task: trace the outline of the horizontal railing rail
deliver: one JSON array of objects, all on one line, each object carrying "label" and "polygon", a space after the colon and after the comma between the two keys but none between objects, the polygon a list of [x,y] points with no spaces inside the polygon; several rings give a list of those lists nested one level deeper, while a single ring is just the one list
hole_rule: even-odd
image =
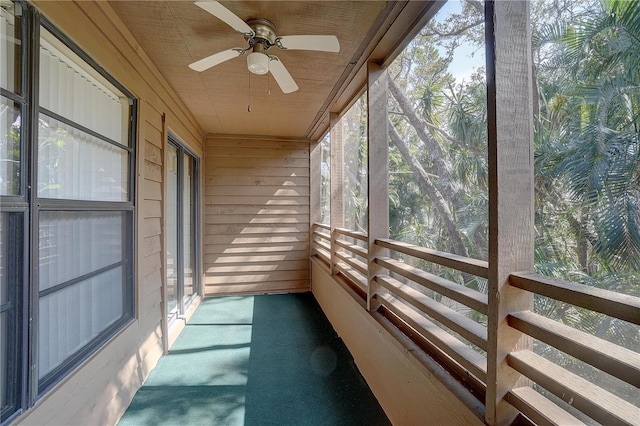
[{"label": "horizontal railing rail", "polygon": [[376,239],[376,245],[402,253],[460,271],[484,278],[488,278],[488,263],[485,261],[478,260],[457,255],[421,247],[411,244],[385,239]]},{"label": "horizontal railing rail", "polygon": [[375,263],[412,281],[422,286],[430,289],[486,315],[488,303],[486,295],[474,290],[460,285],[453,282],[404,263],[397,260],[386,257],[375,258]]},{"label": "horizontal railing rail", "polygon": [[358,231],[354,231],[342,228],[335,228],[334,232],[340,235],[342,235],[350,237],[364,242],[368,242],[368,235],[365,233]]},{"label": "horizontal railing rail", "polygon": [[545,426],[560,425],[569,425],[576,426],[586,424],[580,420],[552,402],[530,386],[521,386],[509,390],[505,398],[506,401],[536,424]]},{"label": "horizontal railing rail", "polygon": [[362,275],[362,273],[345,263],[337,263],[334,267],[334,274],[342,276],[342,278],[346,278],[348,282],[354,285],[359,289],[360,289],[359,293],[363,298],[366,298],[367,278],[366,276]]},{"label": "horizontal railing rail", "polygon": [[560,301],[601,313],[636,324],[640,326],[640,298],[624,294],[545,276],[532,272],[512,273],[509,278],[509,282],[512,286]]},{"label": "horizontal railing rail", "polygon": [[330,235],[327,234],[321,231],[317,231],[317,230],[312,232],[312,237],[315,239],[330,241]]},{"label": "horizontal railing rail", "polygon": [[573,407],[595,420],[605,425],[622,424],[634,425],[638,423],[638,415],[640,408],[636,407],[587,380],[528,350],[523,350],[509,354],[507,358],[509,366],[568,403]]},{"label": "horizontal railing rail", "polygon": [[[488,332],[485,323],[490,308],[488,295],[460,283],[469,282],[469,276],[489,279],[489,263],[389,239],[376,239],[373,244],[377,250],[371,256],[367,250],[368,238],[365,233],[313,224],[312,251],[329,265],[331,272],[358,289],[359,295],[371,301],[360,305],[383,314],[375,318],[387,318],[396,327],[480,395],[486,390],[487,370]],[[604,424],[639,424],[640,409],[619,393],[587,376],[577,374],[538,353],[540,345],[549,345],[574,362],[582,362],[594,368],[596,372],[633,388],[640,394],[640,353],[539,314],[532,309],[506,313],[506,324],[516,332],[523,333],[530,343],[507,354],[507,365],[526,379],[507,391],[504,400],[533,422],[539,424],[582,424],[587,417]],[[508,285],[570,305],[570,309],[578,308],[627,322],[631,327],[640,325],[640,298],[527,272],[518,272],[510,275]],[[435,274],[441,266],[458,274],[459,283]],[[369,265],[375,265],[375,270],[369,270]]]},{"label": "horizontal railing rail", "polygon": [[325,251],[330,254],[331,248],[331,246],[329,242],[324,241],[320,240],[316,240],[315,242],[314,240],[315,247],[313,248],[317,249],[321,249]]},{"label": "horizontal railing rail", "polygon": [[344,262],[354,269],[361,273],[363,276],[367,276],[367,265],[363,262],[354,257],[344,253],[338,251],[334,254],[340,261]]},{"label": "horizontal railing rail", "polygon": [[408,303],[422,313],[436,320],[463,337],[486,352],[487,336],[487,331],[485,327],[462,314],[440,303],[435,302],[433,299],[406,285],[395,279],[387,276],[376,276],[375,281],[383,286],[397,297]]},{"label": "horizontal railing rail", "polygon": [[[376,274],[372,281],[378,285],[372,291],[372,298],[404,322],[410,328],[404,331],[408,334],[416,332],[447,357],[437,357],[454,371],[462,371],[462,376],[473,375],[480,381],[482,388],[486,387],[487,367],[486,353],[487,345],[487,327],[466,314],[475,310],[478,314],[487,315],[488,300],[486,295],[478,291],[434,274],[408,263],[418,263],[413,261],[424,261],[468,274],[477,274],[482,278],[488,276],[486,262],[479,261],[388,239],[375,239],[375,245],[380,248],[389,250],[389,255],[379,255],[372,260],[385,272]],[[442,296],[464,308],[465,314],[442,303]],[[410,257],[405,261],[392,257],[396,252]],[[438,293],[432,296],[428,291]]]},{"label": "horizontal railing rail", "polygon": [[361,257],[364,259],[368,258],[367,257],[367,252],[366,248],[340,240],[336,240],[335,243],[336,245],[345,249],[356,255]]},{"label": "horizontal railing rail", "polygon": [[315,222],[311,228],[311,239],[312,243],[311,248],[311,254],[318,257],[329,266],[331,263],[331,242],[330,227],[331,226]]},{"label": "horizontal railing rail", "polygon": [[366,247],[358,246],[357,241],[367,244],[368,240],[367,234],[342,228],[335,228],[332,233],[332,263],[334,270],[358,289],[358,293],[365,299],[368,285],[368,268],[367,264],[368,258],[368,251]]},{"label": "horizontal railing rail", "polygon": [[[599,423],[630,425],[640,423],[640,408],[608,390],[596,379],[589,380],[528,349],[510,352],[507,359],[509,366],[570,406]],[[639,353],[528,310],[510,313],[506,318],[509,326],[566,354],[568,359],[577,359],[636,388],[636,395],[640,395],[640,355]],[[640,298],[540,275],[532,272],[510,274],[509,284],[532,293],[565,303],[571,307],[577,307],[631,323],[636,325],[640,324]],[[537,410],[549,410],[555,403],[538,393],[520,392],[510,395],[516,408],[521,409],[521,404],[538,404]]]},{"label": "horizontal railing rail", "polygon": [[357,242],[368,243],[368,238],[367,234],[342,228],[336,228],[332,231],[329,225],[318,223],[314,223],[311,229],[311,254],[322,260],[333,275],[339,276],[352,286],[353,290],[365,301],[368,284],[368,269],[367,265],[368,257],[367,248],[357,244]]},{"label": "horizontal railing rail", "polygon": [[332,230],[331,229],[330,225],[316,222],[312,225],[316,228],[323,229],[328,231]]},{"label": "horizontal railing rail", "polygon": [[640,355],[635,352],[594,336],[529,311],[508,314],[508,325],[534,338],[558,349],[636,387],[640,387]]},{"label": "horizontal railing rail", "polygon": [[486,358],[471,348],[465,345],[421,314],[389,294],[377,294],[376,299],[380,301],[382,305],[392,312],[427,339],[439,349],[445,353],[469,372],[479,379],[484,383],[486,382]]}]

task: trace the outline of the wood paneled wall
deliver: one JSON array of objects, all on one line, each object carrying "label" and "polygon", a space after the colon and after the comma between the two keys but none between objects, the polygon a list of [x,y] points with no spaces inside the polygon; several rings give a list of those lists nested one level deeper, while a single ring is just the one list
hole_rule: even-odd
[{"label": "wood paneled wall", "polygon": [[141,113],[138,156],[138,165],[140,172],[138,206],[138,222],[140,229],[140,238],[138,243],[139,281],[138,291],[139,307],[143,309],[137,313],[141,321],[157,321],[158,313],[162,311],[163,258],[164,254],[162,234],[163,222],[163,201],[164,197],[163,182],[163,167],[165,163],[163,124],[162,114],[145,101],[140,108]]},{"label": "wood paneled wall", "polygon": [[224,294],[245,292],[256,293],[302,291],[309,290],[309,143],[305,140],[281,140],[247,137],[211,137],[205,139],[204,234],[204,247],[205,295]]}]

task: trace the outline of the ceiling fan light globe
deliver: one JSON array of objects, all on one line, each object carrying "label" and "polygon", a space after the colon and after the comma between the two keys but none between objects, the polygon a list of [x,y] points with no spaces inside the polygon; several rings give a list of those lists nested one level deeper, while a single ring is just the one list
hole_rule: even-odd
[{"label": "ceiling fan light globe", "polygon": [[263,75],[269,72],[269,60],[268,56],[262,53],[252,52],[247,57],[247,65],[250,72],[259,75]]}]

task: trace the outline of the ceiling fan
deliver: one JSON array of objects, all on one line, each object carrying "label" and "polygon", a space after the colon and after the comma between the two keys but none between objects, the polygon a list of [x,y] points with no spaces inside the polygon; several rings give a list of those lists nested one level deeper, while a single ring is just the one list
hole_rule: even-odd
[{"label": "ceiling fan", "polygon": [[261,18],[244,21],[217,1],[197,1],[196,5],[215,16],[243,35],[248,44],[248,48],[232,48],[209,56],[190,64],[190,68],[199,72],[203,71],[233,58],[244,55],[251,51],[247,56],[247,67],[252,74],[262,75],[270,72],[281,89],[285,93],[290,93],[298,90],[298,86],[278,57],[268,53],[269,49],[274,46],[284,50],[303,50],[333,52],[339,52],[340,48],[337,37],[333,35],[304,35],[278,36],[274,25],[271,21]]}]

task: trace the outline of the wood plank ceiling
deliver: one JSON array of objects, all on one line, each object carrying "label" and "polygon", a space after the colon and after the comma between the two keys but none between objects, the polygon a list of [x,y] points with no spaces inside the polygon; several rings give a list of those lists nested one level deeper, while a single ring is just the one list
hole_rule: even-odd
[{"label": "wood plank ceiling", "polygon": [[[378,25],[387,5],[385,1],[221,1],[222,4],[242,19],[266,18],[275,24],[278,35],[333,34],[337,36],[341,47],[340,53],[280,50],[274,47],[269,51],[279,57],[299,86],[299,91],[284,95],[271,76],[249,75],[245,57],[235,58],[201,73],[189,69],[188,64],[207,56],[233,47],[246,48],[244,38],[223,22],[188,1],[163,0],[159,1],[112,1],[111,5],[163,75],[189,108],[206,134],[262,135],[286,137],[308,137],[318,119],[318,112],[323,108],[346,69],[356,63],[364,48],[369,44],[368,35],[373,26]],[[327,120],[326,114],[319,120]]]}]

